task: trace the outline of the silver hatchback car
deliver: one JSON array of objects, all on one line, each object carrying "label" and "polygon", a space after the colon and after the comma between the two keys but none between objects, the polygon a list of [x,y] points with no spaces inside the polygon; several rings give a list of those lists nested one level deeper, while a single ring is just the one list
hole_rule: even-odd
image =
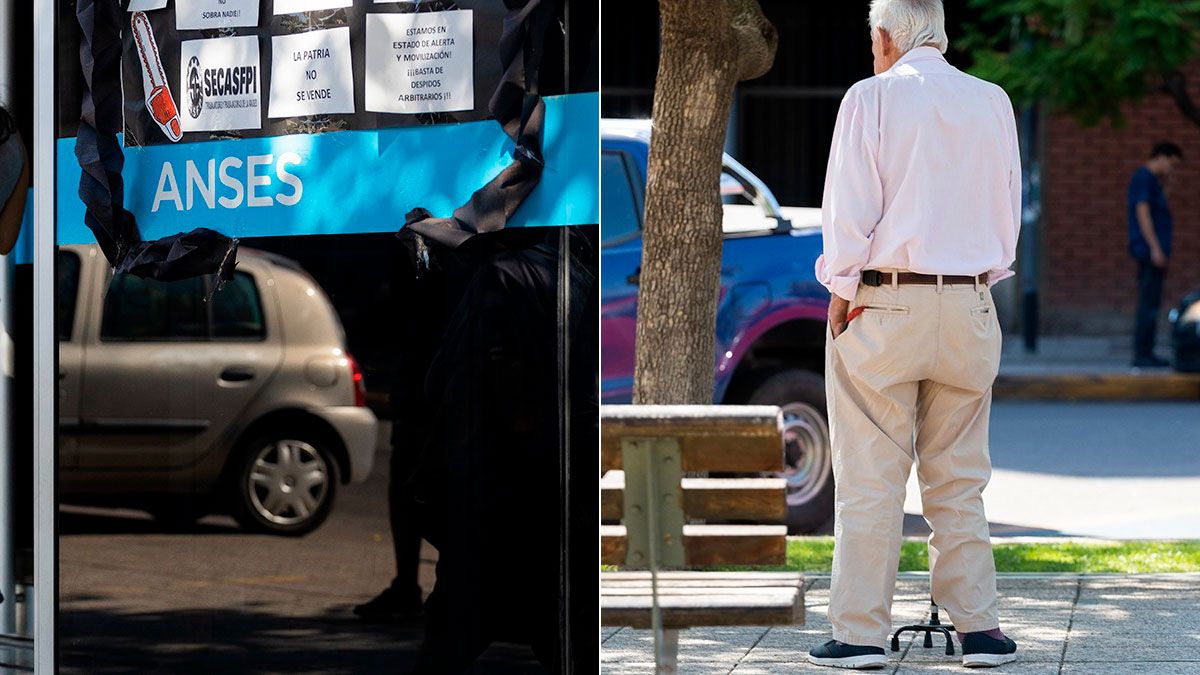
[{"label": "silver hatchback car", "polygon": [[317,527],[331,511],[339,483],[364,481],[373,468],[379,422],[366,404],[362,373],[346,348],[342,326],[321,287],[295,262],[272,254],[242,248],[234,278],[207,301],[209,279],[197,278],[167,283],[113,274],[97,245],[61,247],[58,268],[58,315],[60,378],[59,492],[67,503],[132,506],[173,521],[194,520],[210,512],[230,512],[247,529],[284,534],[303,534]]}]

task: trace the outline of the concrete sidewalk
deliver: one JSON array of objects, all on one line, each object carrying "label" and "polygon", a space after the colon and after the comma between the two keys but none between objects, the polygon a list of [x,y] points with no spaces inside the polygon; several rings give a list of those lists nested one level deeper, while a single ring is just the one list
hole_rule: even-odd
[{"label": "concrete sidewalk", "polygon": [[[1132,367],[1132,345],[1129,337],[1041,337],[1036,354],[1026,352],[1020,337],[1010,336],[1004,340],[1000,370],[994,390],[996,399],[1069,400],[1200,400],[1200,374],[1175,372],[1172,368],[1141,369]],[[1170,352],[1165,344],[1157,350],[1160,355],[1167,356]]]},{"label": "concrete sidewalk", "polygon": [[[1008,673],[1120,675],[1131,673],[1177,674],[1200,673],[1200,574],[1132,575],[1042,575],[1008,574],[999,576],[1002,629],[1018,643],[1018,662],[984,672]],[[812,666],[805,661],[808,649],[831,638],[827,614],[829,576],[812,575],[806,588],[807,625],[797,627],[695,628],[680,633],[680,671],[687,673],[834,673],[843,671]],[[652,638],[650,631],[612,628],[602,629],[602,672],[607,673],[653,673]],[[932,649],[924,649],[919,638],[902,639],[900,652],[890,654],[891,662],[885,673],[965,672],[957,643],[955,656],[944,655],[944,641],[938,636]],[[928,575],[921,573],[902,573],[898,580],[893,611],[894,627],[928,618]]]}]

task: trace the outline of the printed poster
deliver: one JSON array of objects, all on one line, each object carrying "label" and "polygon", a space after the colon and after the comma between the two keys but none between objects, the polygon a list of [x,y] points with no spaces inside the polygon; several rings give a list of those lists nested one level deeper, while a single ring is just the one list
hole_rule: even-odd
[{"label": "printed poster", "polygon": [[350,7],[352,4],[352,0],[274,0],[274,14],[277,15],[311,11],[323,10]]},{"label": "printed poster", "polygon": [[156,10],[164,8],[167,4],[167,0],[130,0],[127,10],[129,12],[142,12]]},{"label": "printed poster", "polygon": [[272,37],[272,61],[269,118],[297,117],[321,114],[354,112],[354,93],[350,45],[350,28],[340,27]]},{"label": "printed poster", "polygon": [[473,14],[471,10],[393,14],[367,14],[366,19],[366,57],[365,106],[368,111],[395,113],[420,113],[468,110],[474,108],[473,87]]},{"label": "printed poster", "polygon": [[198,30],[258,26],[259,0],[175,0],[176,26],[178,30]]},{"label": "printed poster", "polygon": [[258,37],[246,36],[185,41],[181,43],[180,66],[183,93],[180,116],[184,132],[256,129],[261,128],[261,81]]}]

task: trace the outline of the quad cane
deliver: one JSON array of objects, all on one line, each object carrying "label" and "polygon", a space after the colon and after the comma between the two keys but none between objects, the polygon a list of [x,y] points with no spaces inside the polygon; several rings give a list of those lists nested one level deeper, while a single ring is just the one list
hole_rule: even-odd
[{"label": "quad cane", "polygon": [[915,633],[924,633],[924,648],[932,648],[933,644],[932,633],[938,632],[944,635],[946,639],[945,654],[951,656],[955,654],[952,632],[955,626],[940,623],[938,607],[931,597],[930,602],[930,619],[928,623],[903,626],[895,631],[891,640],[891,650],[897,653],[900,649],[900,635],[909,630]]}]

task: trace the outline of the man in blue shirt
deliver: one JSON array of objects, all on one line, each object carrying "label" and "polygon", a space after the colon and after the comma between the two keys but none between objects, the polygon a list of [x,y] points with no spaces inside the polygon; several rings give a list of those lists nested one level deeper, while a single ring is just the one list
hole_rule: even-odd
[{"label": "man in blue shirt", "polygon": [[1134,342],[1134,367],[1167,367],[1169,362],[1154,355],[1155,336],[1162,298],[1163,284],[1171,252],[1173,222],[1162,185],[1184,158],[1181,148],[1174,143],[1164,142],[1154,146],[1151,159],[1134,173],[1128,189],[1128,220],[1129,252],[1138,264],[1138,302],[1135,321]]}]

